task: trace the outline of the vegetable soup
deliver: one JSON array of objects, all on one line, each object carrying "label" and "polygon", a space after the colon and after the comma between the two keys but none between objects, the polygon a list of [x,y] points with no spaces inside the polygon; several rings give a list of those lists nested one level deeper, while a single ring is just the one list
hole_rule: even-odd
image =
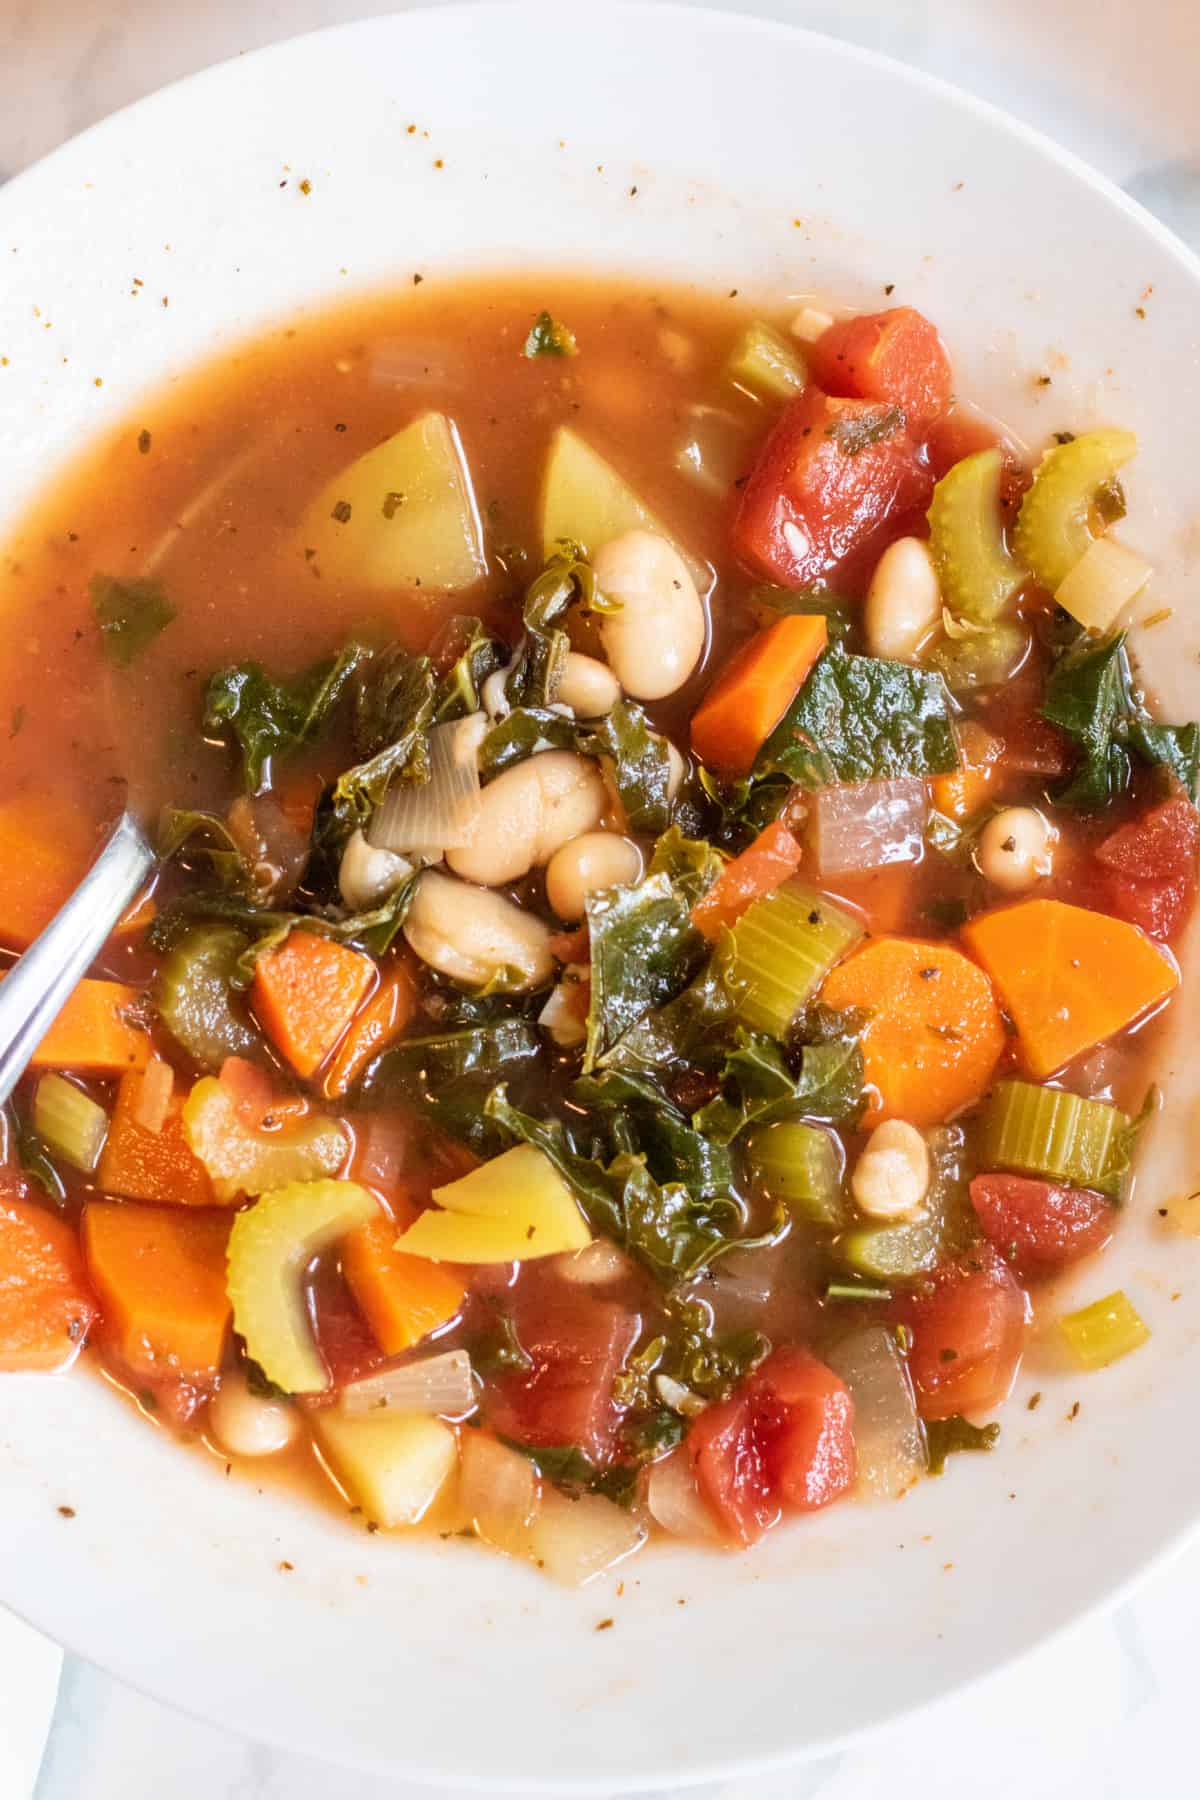
[{"label": "vegetable soup", "polygon": [[281,328],[155,396],[45,497],[0,566],[9,627],[0,683],[7,752],[0,801],[0,945],[19,954],[73,889],[123,804],[157,829],[162,868],[44,1040],[6,1116],[0,1202],[0,1370],[64,1370],[84,1352],[166,1427],[230,1463],[300,1467],[362,1528],[462,1530],[569,1583],[589,1579],[657,1535],[747,1547],[781,1519],[854,1496],[891,1497],[996,1439],[1039,1291],[1068,1265],[1094,1258],[1096,1301],[1057,1322],[1063,1353],[1094,1369],[1142,1345],[1146,1327],[1102,1271],[1154,1096],[1149,1069],[1196,883],[1198,728],[1157,718],[1125,638],[1152,571],[1125,539],[1120,473],[1137,444],[1120,426],[1057,434],[1029,459],[961,399],[935,326],[911,308],[751,310],[740,296],[596,281],[414,278],[410,287]]}]

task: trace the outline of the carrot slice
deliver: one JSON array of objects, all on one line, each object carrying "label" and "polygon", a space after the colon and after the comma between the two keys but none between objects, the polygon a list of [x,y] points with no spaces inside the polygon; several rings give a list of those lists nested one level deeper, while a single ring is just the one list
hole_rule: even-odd
[{"label": "carrot slice", "polygon": [[1037,899],[981,915],[962,928],[963,940],[992,978],[1018,1030],[1022,1055],[1028,1071],[1039,1078],[1049,1075],[1077,1055],[1115,1035],[1168,996],[1180,982],[1176,967],[1136,925],[1058,900]]},{"label": "carrot slice", "polygon": [[376,978],[375,963],[367,956],[307,930],[293,930],[282,944],[257,958],[251,996],[257,1017],[278,1050],[302,1078],[310,1077],[332,1052]]},{"label": "carrot slice", "polygon": [[416,1011],[418,995],[415,979],[407,960],[394,961],[383,974],[378,988],[354,1019],[338,1049],[324,1079],[325,1095],[336,1098],[346,1093],[374,1058],[400,1038]]},{"label": "carrot slice", "polygon": [[952,946],[899,937],[879,937],[849,957],[828,975],[820,998],[835,1009],[862,1009],[870,1015],[862,1032],[865,1079],[872,1094],[863,1122],[868,1128],[888,1118],[901,1118],[921,1128],[942,1122],[979,1098],[985,1091],[1006,1042],[1002,1018],[988,978],[978,966]]},{"label": "carrot slice", "polygon": [[65,1222],[27,1198],[20,1180],[6,1171],[0,1174],[0,1371],[56,1371],[66,1368],[77,1355],[96,1313],[75,1234]]},{"label": "carrot slice", "polygon": [[68,1069],[107,1078],[118,1078],[131,1069],[144,1070],[151,1057],[151,1041],[145,1030],[133,1023],[140,998],[139,990],[124,983],[87,979],[80,982],[30,1060],[31,1069]]},{"label": "carrot slice", "polygon": [[827,623],[821,615],[790,615],[763,629],[742,646],[708,691],[693,717],[691,728],[692,750],[709,766],[736,775],[746,774],[827,644]]},{"label": "carrot slice", "polygon": [[[0,944],[21,951],[29,946],[70,896],[100,849],[101,836],[95,824],[73,806],[44,793],[20,796],[0,806]],[[135,903],[116,929],[120,932],[144,927],[155,914],[153,902],[143,899]]]},{"label": "carrot slice", "polygon": [[389,1356],[400,1353],[455,1317],[461,1309],[468,1283],[454,1266],[400,1253],[394,1248],[398,1235],[417,1219],[419,1208],[402,1192],[393,1191],[388,1197],[394,1220],[382,1216],[352,1230],[341,1243],[342,1271],[355,1299],[366,1318],[381,1349]]},{"label": "carrot slice", "polygon": [[101,1303],[107,1341],[131,1371],[149,1377],[178,1377],[202,1381],[214,1377],[220,1368],[231,1316],[226,1290],[226,1249],[231,1220],[221,1213],[100,1200],[88,1202],[83,1213],[82,1238],[87,1268]]},{"label": "carrot slice", "polygon": [[959,729],[958,736],[962,765],[957,771],[934,777],[931,783],[931,801],[935,810],[959,822],[965,821],[984,804],[997,780],[1002,774],[1003,743],[974,721],[967,720]]},{"label": "carrot slice", "polygon": [[788,829],[777,821],[765,828],[747,849],[728,863],[710,889],[692,908],[692,924],[710,941],[715,941],[723,926],[732,926],[755,900],[772,891],[796,871],[803,857],[802,846]]},{"label": "carrot slice", "polygon": [[132,1200],[204,1207],[218,1204],[207,1171],[186,1142],[182,1121],[182,1101],[174,1094],[168,1102],[160,1130],[148,1130],[139,1120],[143,1086],[152,1077],[153,1063],[144,1075],[132,1070],[122,1078],[97,1174],[98,1185],[104,1192]]}]

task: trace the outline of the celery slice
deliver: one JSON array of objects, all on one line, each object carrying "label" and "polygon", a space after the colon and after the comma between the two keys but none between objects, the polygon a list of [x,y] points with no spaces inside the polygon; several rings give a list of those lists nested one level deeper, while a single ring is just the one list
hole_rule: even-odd
[{"label": "celery slice", "polygon": [[793,1215],[813,1225],[836,1229],[846,1223],[846,1209],[842,1191],[842,1155],[830,1132],[802,1122],[782,1121],[754,1133],[747,1146],[747,1165],[752,1176],[769,1196],[783,1200]]},{"label": "celery slice", "polygon": [[1061,1317],[1058,1322],[1060,1330],[1074,1359],[1081,1368],[1088,1370],[1103,1368],[1143,1345],[1152,1334],[1122,1289],[1118,1290],[1083,1308]]},{"label": "celery slice", "polygon": [[258,1057],[264,1048],[261,1037],[240,1010],[234,990],[238,961],[251,940],[234,925],[215,923],[191,926],[173,947],[160,971],[158,1013],[171,1034],[202,1068],[218,1069],[228,1056]]},{"label": "celery slice", "polygon": [[805,362],[795,347],[768,323],[759,320],[753,322],[739,338],[726,366],[725,375],[732,383],[755,396],[770,400],[787,400],[804,388],[808,378]]},{"label": "celery slice", "polygon": [[1022,501],[1014,533],[1014,548],[1043,587],[1054,594],[1093,541],[1088,521],[1098,491],[1136,454],[1137,442],[1133,432],[1115,429],[1096,429],[1049,450],[1036,470],[1032,485]]},{"label": "celery slice", "polygon": [[190,1148],[207,1169],[218,1201],[231,1201],[241,1194],[255,1195],[293,1183],[310,1181],[335,1174],[345,1160],[350,1146],[342,1126],[329,1117],[313,1116],[286,1131],[261,1132],[250,1129],[240,1120],[233,1095],[221,1082],[209,1076],[196,1083],[183,1108],[184,1133]]},{"label": "celery slice", "polygon": [[1116,1198],[1129,1165],[1131,1125],[1130,1117],[1109,1103],[1011,1078],[998,1083],[988,1101],[981,1120],[978,1157],[982,1168],[1010,1169],[1095,1190]]},{"label": "celery slice", "polygon": [[438,1210],[423,1211],[397,1243],[404,1253],[425,1258],[471,1264],[517,1262],[582,1249],[591,1242],[591,1233],[572,1192],[543,1151],[523,1143],[490,1160],[457,1181],[433,1191]]},{"label": "celery slice", "polygon": [[967,1187],[964,1150],[965,1140],[961,1127],[949,1126],[931,1132],[927,1137],[931,1167],[931,1180],[923,1211],[915,1218],[900,1224],[855,1227],[841,1236],[834,1247],[839,1258],[858,1274],[880,1281],[909,1277],[935,1266],[943,1256],[966,1247],[976,1230]]},{"label": "celery slice", "polygon": [[412,1414],[372,1414],[349,1416],[330,1406],[314,1412],[313,1423],[320,1448],[372,1523],[388,1528],[417,1524],[426,1514],[454,1470],[458,1460],[457,1441],[453,1430],[440,1419]]},{"label": "celery slice", "polygon": [[36,1090],[33,1109],[33,1128],[46,1146],[81,1172],[90,1173],[96,1166],[108,1129],[108,1116],[102,1107],[79,1088],[59,1075],[51,1073],[42,1077]]},{"label": "celery slice", "polygon": [[1001,522],[999,491],[1003,462],[1000,450],[995,448],[970,455],[954,465],[936,486],[928,514],[931,551],[945,602],[952,610],[977,623],[990,623],[1002,613],[1025,579],[1025,570],[1006,547]]},{"label": "celery slice", "polygon": [[356,460],[331,480],[308,508],[300,526],[299,545],[325,576],[360,587],[378,590],[413,588],[445,592],[469,588],[486,573],[481,526],[462,448],[454,424],[440,413],[427,413]]},{"label": "celery slice", "polygon": [[292,1183],[263,1195],[255,1205],[235,1215],[229,1239],[227,1292],[232,1305],[235,1329],[244,1337],[249,1355],[260,1365],[268,1379],[287,1392],[320,1392],[329,1387],[329,1377],[313,1338],[307,1310],[303,1275],[312,1259],[352,1229],[379,1216],[379,1203],[367,1189],[353,1182],[326,1180]]},{"label": "celery slice", "polygon": [[747,985],[737,1015],[749,1028],[783,1039],[801,1007],[807,1002],[834,964],[864,932],[860,922],[799,879],[792,878],[754,902],[733,928],[735,950],[734,977]]},{"label": "celery slice", "polygon": [[1023,623],[1015,619],[999,619],[984,631],[957,639],[943,637],[922,660],[941,673],[952,692],[959,693],[1002,685],[1025,659],[1031,642],[1031,633]]},{"label": "celery slice", "polygon": [[560,427],[552,440],[544,476],[541,503],[543,554],[548,561],[558,541],[566,539],[582,546],[586,554],[593,555],[605,543],[634,529],[651,531],[675,543],[702,595],[712,586],[713,575],[707,565],[690,556],[611,464],[568,427]]}]

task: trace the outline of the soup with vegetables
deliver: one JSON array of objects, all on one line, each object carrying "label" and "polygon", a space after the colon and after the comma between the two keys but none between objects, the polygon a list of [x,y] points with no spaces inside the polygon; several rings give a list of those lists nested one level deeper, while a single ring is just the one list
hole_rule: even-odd
[{"label": "soup with vegetables", "polygon": [[904,304],[862,316],[591,281],[443,283],[436,279],[275,332],[147,403],[29,518],[7,558],[0,942],[18,954],[73,888],[122,803],[158,825],[162,870],[44,1040],[8,1114],[0,1223],[0,1369],[63,1370],[83,1351],[153,1419],[231,1463],[298,1465],[360,1528],[461,1530],[570,1582],[606,1569],[652,1535],[746,1547],[781,1519],[857,1495],[898,1496],[957,1451],[992,1447],[1041,1283],[1091,1257],[1096,1300],[1056,1324],[1079,1367],[1095,1368],[1141,1345],[1145,1326],[1102,1269],[1152,1098],[1147,1067],[1196,884],[1198,727],[1160,720],[1140,687],[1125,628],[1151,611],[1148,565],[1125,541],[1120,473],[1137,446],[1120,426],[1061,432],[1029,456],[961,399],[935,325]]}]

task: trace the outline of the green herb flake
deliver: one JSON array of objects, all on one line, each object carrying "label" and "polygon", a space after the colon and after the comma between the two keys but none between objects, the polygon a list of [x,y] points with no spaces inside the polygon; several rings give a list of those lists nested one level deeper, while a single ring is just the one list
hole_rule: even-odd
[{"label": "green herb flake", "polygon": [[89,590],[93,614],[100,631],[103,651],[109,662],[119,669],[127,669],[176,617],[176,609],[168,599],[163,585],[156,580],[141,578],[122,579],[97,573],[90,579]]},{"label": "green herb flake", "polygon": [[825,435],[835,441],[844,455],[853,456],[904,429],[906,418],[903,408],[891,404],[867,414],[838,417],[825,428]]},{"label": "green herb flake", "polygon": [[928,1474],[939,1477],[944,1471],[948,1455],[963,1452],[986,1452],[992,1450],[1000,1434],[1000,1425],[994,1422],[981,1427],[971,1423],[958,1414],[944,1419],[927,1421],[926,1430],[928,1449]]},{"label": "green herb flake", "polygon": [[528,360],[543,356],[571,357],[578,353],[577,341],[573,332],[566,326],[553,318],[549,311],[543,310],[536,317],[523,346],[523,354]]},{"label": "green herb flake", "polygon": [[385,519],[390,521],[405,501],[405,496],[402,492],[394,491],[389,491],[385,494],[382,504],[382,514]]}]

